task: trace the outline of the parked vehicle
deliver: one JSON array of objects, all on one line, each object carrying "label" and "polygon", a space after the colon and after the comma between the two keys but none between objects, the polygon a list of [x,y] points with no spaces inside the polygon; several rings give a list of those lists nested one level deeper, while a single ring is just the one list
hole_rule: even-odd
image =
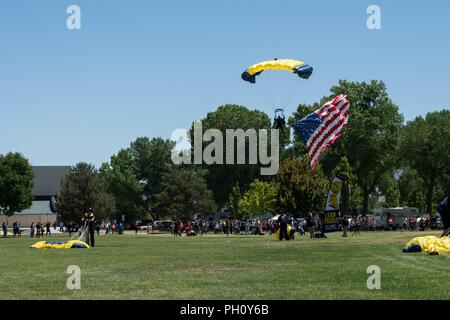
[{"label": "parked vehicle", "polygon": [[393,220],[395,228],[402,228],[402,223],[405,218],[415,217],[419,216],[419,209],[412,207],[399,207],[395,208],[381,208],[373,209],[373,217],[377,222],[378,227],[378,223],[385,229],[389,228],[387,221],[390,215]]}]

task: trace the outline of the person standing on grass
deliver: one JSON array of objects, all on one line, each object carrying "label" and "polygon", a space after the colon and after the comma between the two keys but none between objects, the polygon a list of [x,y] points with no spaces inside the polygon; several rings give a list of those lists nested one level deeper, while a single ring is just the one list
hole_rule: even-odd
[{"label": "person standing on grass", "polygon": [[7,235],[7,223],[3,222],[2,224],[3,236],[5,239]]},{"label": "person standing on grass", "polygon": [[46,232],[45,236],[47,236],[51,235],[51,229],[50,231],[51,226],[50,222],[47,222],[46,225]]},{"label": "person standing on grass", "polygon": [[280,242],[283,238],[288,241],[290,238],[288,234],[288,222],[289,222],[287,217],[284,213],[280,215],[278,220],[279,222],[279,240]]},{"label": "person standing on grass", "polygon": [[228,218],[226,218],[224,222],[224,226],[223,224],[224,229],[224,233],[228,236],[229,236],[230,228],[230,222]]},{"label": "person standing on grass", "polygon": [[35,233],[35,225],[33,221],[30,227],[30,237],[33,238]]},{"label": "person standing on grass", "polygon": [[354,228],[353,230],[352,237],[356,235],[357,235],[361,236],[360,232],[359,228],[360,230],[360,223],[358,218],[354,218],[352,222],[353,222],[353,228]]},{"label": "person standing on grass", "polygon": [[40,222],[39,221],[36,225],[36,238],[40,238],[41,226]]},{"label": "person standing on grass", "polygon": [[92,247],[96,246],[95,245],[95,224],[96,220],[93,212],[91,208],[90,207],[84,215],[84,217],[82,220],[84,224],[83,229],[83,231],[86,235],[86,243]]},{"label": "person standing on grass", "polygon": [[89,235],[89,241],[90,241],[89,245],[92,247],[94,247],[95,241],[95,237],[94,239],[95,233],[95,229],[96,219],[94,214],[91,208],[89,210],[89,214],[87,222]]},{"label": "person standing on grass", "polygon": [[342,226],[343,232],[342,237],[347,237],[347,233],[349,224],[348,219],[344,217],[343,219],[342,217]]},{"label": "person standing on grass", "polygon": [[312,239],[315,238],[315,223],[314,218],[311,212],[310,212],[307,219],[307,224],[308,230],[310,234],[310,238]]},{"label": "person standing on grass", "polygon": [[178,228],[177,221],[174,221],[172,224],[172,233],[174,237],[177,237],[178,235]]},{"label": "person standing on grass", "polygon": [[17,222],[13,222],[13,238],[15,238],[17,234]]}]

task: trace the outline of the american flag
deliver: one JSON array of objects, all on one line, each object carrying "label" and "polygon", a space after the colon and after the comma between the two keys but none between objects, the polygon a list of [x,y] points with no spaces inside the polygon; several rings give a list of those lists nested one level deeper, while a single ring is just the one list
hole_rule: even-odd
[{"label": "american flag", "polygon": [[348,125],[348,112],[350,105],[345,95],[340,95],[327,102],[319,109],[298,121],[293,125],[299,135],[306,144],[311,164],[311,170],[313,170],[321,154],[341,136],[341,131]]}]

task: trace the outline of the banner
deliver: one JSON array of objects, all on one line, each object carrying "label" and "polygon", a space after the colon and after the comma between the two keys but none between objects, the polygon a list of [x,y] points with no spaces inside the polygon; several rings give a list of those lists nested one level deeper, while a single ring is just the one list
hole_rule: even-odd
[{"label": "banner", "polygon": [[338,174],[332,179],[326,201],[325,211],[319,215],[321,223],[322,231],[323,233],[328,232],[332,232],[337,231],[340,215],[340,209],[339,211],[341,197],[343,192],[344,183],[346,182],[345,174]]},{"label": "banner", "polygon": [[333,179],[331,183],[330,188],[328,193],[325,207],[325,211],[328,211],[339,210],[340,202],[343,189],[343,186],[346,179],[344,175],[338,174]]},{"label": "banner", "polygon": [[319,214],[319,216],[321,223],[321,229],[323,233],[337,231],[339,222],[340,214],[339,210],[335,210],[333,211],[327,211]]}]

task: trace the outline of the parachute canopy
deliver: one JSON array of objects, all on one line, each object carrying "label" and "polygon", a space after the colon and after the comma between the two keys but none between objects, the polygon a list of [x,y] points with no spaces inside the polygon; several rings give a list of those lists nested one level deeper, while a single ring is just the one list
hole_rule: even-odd
[{"label": "parachute canopy", "polygon": [[60,249],[81,248],[89,248],[89,245],[84,242],[77,240],[71,240],[66,242],[60,241],[53,241],[49,242],[45,241],[40,241],[32,245],[31,248],[40,249]]},{"label": "parachute canopy", "polygon": [[275,59],[257,63],[251,66],[245,71],[242,73],[241,77],[242,79],[251,83],[256,83],[256,76],[260,75],[263,71],[270,70],[276,70],[289,71],[293,73],[298,75],[300,78],[307,79],[310,77],[313,71],[313,68],[301,61],[292,59]]},{"label": "parachute canopy", "polygon": [[416,252],[437,253],[443,253],[450,252],[450,238],[445,236],[440,238],[433,236],[424,236],[420,237],[417,237],[408,242],[402,252]]}]

